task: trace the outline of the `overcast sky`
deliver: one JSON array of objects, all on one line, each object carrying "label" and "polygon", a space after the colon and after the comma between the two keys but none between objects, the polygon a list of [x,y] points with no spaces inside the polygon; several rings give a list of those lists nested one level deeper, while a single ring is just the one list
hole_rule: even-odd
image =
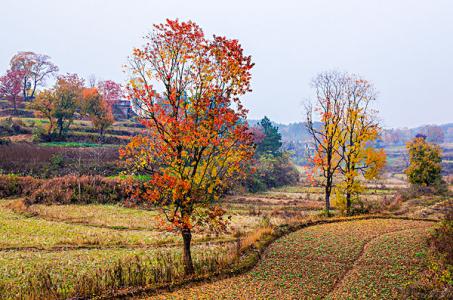
[{"label": "overcast sky", "polygon": [[303,121],[303,102],[311,96],[310,79],[323,70],[340,70],[356,73],[373,82],[379,92],[378,107],[385,127],[412,127],[424,124],[453,122],[453,0],[328,0],[270,1],[258,0],[190,1],[120,0],[27,0],[0,0],[0,73],[4,72],[8,66],[9,60],[17,51],[33,51],[50,55],[62,72],[74,72],[86,77],[93,73],[99,78],[126,81],[122,68],[133,47],[142,45],[142,37],[150,30],[152,24],[162,22],[167,18],[191,19],[200,25],[208,35],[216,34],[238,39],[256,64],[253,70],[253,92],[245,97],[246,106],[250,109],[249,117],[256,119],[267,115],[274,121],[285,123]]}]

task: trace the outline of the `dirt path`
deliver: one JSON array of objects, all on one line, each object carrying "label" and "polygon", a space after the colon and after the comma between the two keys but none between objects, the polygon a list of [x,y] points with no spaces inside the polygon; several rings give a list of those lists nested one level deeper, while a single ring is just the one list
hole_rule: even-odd
[{"label": "dirt path", "polygon": [[350,278],[354,272],[358,269],[363,262],[363,257],[370,252],[370,248],[375,240],[379,240],[386,236],[395,234],[396,233],[402,233],[407,231],[412,232],[418,229],[411,228],[409,229],[405,229],[392,231],[388,233],[382,234],[369,239],[363,244],[362,249],[356,258],[353,264],[349,265],[346,269],[343,275],[338,278],[335,282],[330,291],[325,297],[327,299],[336,298],[338,293],[343,289],[347,287],[346,279]]},{"label": "dirt path", "polygon": [[427,229],[434,224],[420,221],[374,219],[320,225],[306,228],[278,240],[269,247],[259,264],[251,271],[243,275],[211,283],[193,285],[177,291],[149,297],[143,299],[322,299],[377,299],[398,298],[398,291],[408,280],[415,279],[423,266],[424,239],[428,234]]}]

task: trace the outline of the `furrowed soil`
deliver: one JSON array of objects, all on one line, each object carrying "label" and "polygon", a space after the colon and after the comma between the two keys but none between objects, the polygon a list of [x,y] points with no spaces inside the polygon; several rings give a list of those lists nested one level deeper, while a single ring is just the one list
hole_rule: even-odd
[{"label": "furrowed soil", "polygon": [[433,222],[390,219],[369,219],[313,226],[295,232],[275,241],[266,251],[259,263],[248,273],[238,276],[210,283],[192,285],[175,291],[147,297],[141,299],[390,299],[401,298],[401,293],[407,283],[416,280],[425,266],[425,256],[427,249],[425,241]]}]

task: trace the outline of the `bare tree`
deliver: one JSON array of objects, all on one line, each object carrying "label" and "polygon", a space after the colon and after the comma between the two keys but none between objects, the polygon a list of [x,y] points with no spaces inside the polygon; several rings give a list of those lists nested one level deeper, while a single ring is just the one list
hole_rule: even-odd
[{"label": "bare tree", "polygon": [[[313,149],[314,151],[312,159],[315,167],[321,171],[325,193],[325,208],[328,215],[330,214],[330,202],[331,194],[334,183],[334,175],[337,171],[342,161],[342,157],[339,153],[343,137],[341,130],[341,123],[343,116],[345,104],[344,97],[346,93],[346,88],[345,77],[342,73],[331,71],[333,72],[325,72],[320,74],[313,80],[312,85],[316,93],[316,97],[314,103],[309,103],[306,108],[306,126],[313,139]],[[314,120],[314,114],[318,115],[321,122],[318,127]]]},{"label": "bare tree", "polygon": [[97,85],[97,79],[95,75],[94,74],[90,74],[88,77],[88,87],[91,88],[95,88]]},{"label": "bare tree", "polygon": [[[26,100],[28,97],[33,98],[35,93],[38,86],[44,86],[46,78],[53,76],[58,72],[59,68],[54,64],[50,60],[50,56],[43,54],[37,54],[33,52],[19,52],[10,60],[11,70],[19,70],[24,72],[23,87],[23,96]],[[31,90],[30,96],[26,91]]]}]

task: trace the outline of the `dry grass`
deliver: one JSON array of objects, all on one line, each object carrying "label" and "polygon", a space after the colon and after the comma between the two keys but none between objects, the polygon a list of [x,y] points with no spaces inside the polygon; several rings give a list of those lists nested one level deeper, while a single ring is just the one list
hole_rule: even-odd
[{"label": "dry grass", "polygon": [[[126,246],[131,247],[156,246],[164,243],[168,243],[177,241],[177,237],[169,233],[154,231],[139,231],[133,230],[127,231],[61,222],[50,221],[33,216],[15,213],[4,206],[0,208],[0,249],[23,249],[28,248],[47,249],[67,247],[71,248],[78,247],[113,247]],[[15,204],[16,208],[19,204]]]},{"label": "dry grass", "polygon": [[259,240],[261,240],[264,235],[270,235],[274,232],[272,227],[262,227],[245,235],[244,237],[240,238],[240,251],[244,251],[249,248],[253,245]]},{"label": "dry grass", "polygon": [[154,230],[158,230],[158,226],[156,223],[157,212],[130,208],[126,208],[120,205],[113,205],[90,204],[86,205],[32,205],[25,210],[28,212],[45,219],[98,226],[117,229]]},{"label": "dry grass", "polygon": [[[162,250],[130,249],[77,250],[50,252],[38,252],[18,251],[0,254],[0,294],[3,299],[63,299],[75,297],[89,297],[106,293],[110,293],[118,289],[128,287],[155,287],[161,284],[167,284],[178,281],[184,277],[184,271],[180,248],[167,248]],[[232,261],[234,257],[229,245],[220,246],[193,246],[193,254],[194,264],[197,276],[213,273],[223,268]]]}]

